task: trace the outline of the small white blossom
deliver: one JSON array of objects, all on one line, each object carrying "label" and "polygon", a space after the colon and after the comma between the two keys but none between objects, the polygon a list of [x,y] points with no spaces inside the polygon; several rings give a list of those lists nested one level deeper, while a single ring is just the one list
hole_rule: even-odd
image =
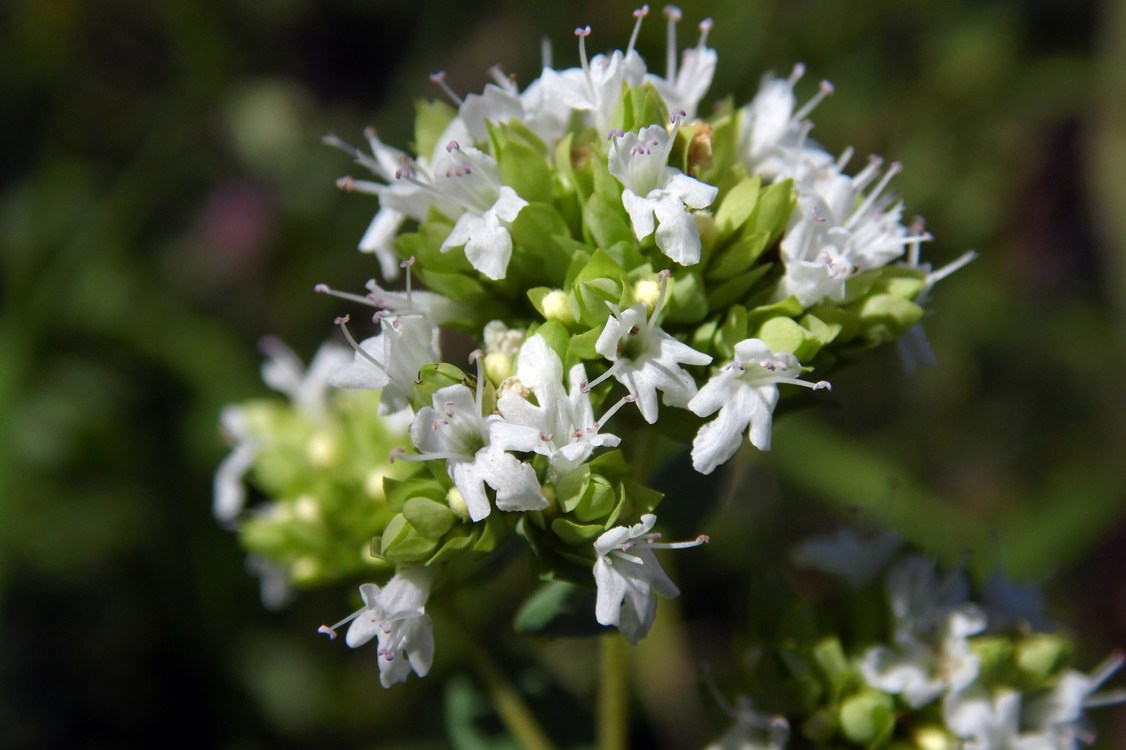
[{"label": "small white blossom", "polygon": [[789,383],[817,389],[830,388],[826,381],[812,383],[800,379],[801,365],[792,353],[773,353],[765,343],[758,339],[747,339],[736,344],[733,361],[719,370],[689,402],[688,408],[699,416],[706,417],[719,410],[717,418],[700,428],[692,447],[693,466],[701,473],[708,474],[735,454],[742,443],[742,433],[747,430],[750,443],[762,450],[770,450],[772,413],[778,399],[778,383]]},{"label": "small white blossom", "polygon": [[947,726],[955,735],[964,740],[963,750],[1060,750],[1060,746],[1049,737],[1039,732],[1021,733],[1021,693],[1010,690],[1000,690],[993,696],[978,686],[959,693],[950,695],[944,703],[944,716]]},{"label": "small white blossom", "polygon": [[[639,241],[656,232],[656,244],[665,255],[681,265],[691,265],[699,262],[701,255],[701,240],[693,210],[707,208],[715,199],[719,189],[686,175],[678,169],[668,166],[669,153],[675,139],[675,129],[672,135],[661,125],[652,125],[634,133],[613,132],[608,160],[609,172],[623,184],[622,203],[630,218],[635,235]],[[677,129],[684,112],[679,112],[675,119]]]},{"label": "small white blossom", "polygon": [[433,662],[434,642],[431,622],[424,610],[434,576],[433,570],[423,567],[400,569],[384,588],[370,583],[359,586],[364,607],[333,626],[323,626],[318,630],[335,638],[337,629],[347,623],[352,622],[344,639],[349,647],[356,648],[376,637],[381,684],[386,687],[405,681],[412,670],[421,678],[427,675]]},{"label": "small white blossom", "polygon": [[[535,448],[536,452],[549,458],[549,478],[556,479],[585,462],[596,447],[615,447],[621,440],[616,436],[598,430],[607,417],[598,422],[594,419],[589,393],[581,387],[586,381],[585,369],[579,363],[570,370],[570,395],[564,388],[562,380],[562,361],[541,336],[537,335],[527,340],[520,350],[515,383],[507,383],[498,399],[498,410],[509,422],[534,428],[539,434],[539,441]],[[534,405],[525,397],[528,390],[536,397]]]},{"label": "small white blossom", "polygon": [[422,366],[440,361],[438,349],[438,329],[422,315],[378,315],[381,333],[356,344],[353,361],[335,371],[329,381],[335,387],[365,389],[382,389],[381,402],[387,413],[394,413],[407,407]]},{"label": "small white blossom", "polygon": [[480,406],[483,375],[479,374],[476,400],[468,388],[462,385],[452,385],[438,390],[433,397],[433,406],[420,409],[411,426],[411,438],[420,452],[418,460],[445,459],[448,473],[462,497],[473,521],[480,521],[489,515],[491,508],[485,489],[486,484],[496,491],[496,506],[503,511],[540,511],[548,505],[532,467],[513,456],[511,450],[531,452],[537,448],[540,440],[538,431],[530,427],[514,424],[497,415],[482,416]]},{"label": "small white blossom", "polygon": [[1084,709],[1126,702],[1126,690],[1120,689],[1100,693],[1096,693],[1103,683],[1122,667],[1125,655],[1120,651],[1115,651],[1089,675],[1070,669],[1064,672],[1049,692],[1032,700],[1022,716],[1022,724],[1048,734],[1056,744],[1052,747],[1074,750],[1079,747],[1081,741],[1093,736],[1084,717]]},{"label": "small white blossom", "polygon": [[657,390],[662,391],[665,405],[684,407],[696,393],[695,379],[681,367],[681,364],[704,365],[711,363],[711,356],[697,351],[669,335],[655,323],[660,311],[659,307],[648,319],[645,304],[639,303],[623,311],[608,303],[612,312],[595,345],[595,351],[611,362],[611,367],[603,376],[588,385],[592,387],[611,375],[636,396],[638,406],[644,419],[651,424],[656,422],[658,409]]},{"label": "small white blossom", "polygon": [[699,537],[694,542],[678,543],[656,543],[660,535],[650,533],[656,521],[655,514],[644,514],[637,525],[614,527],[600,535],[594,543],[597,558],[593,571],[597,586],[596,619],[601,625],[616,626],[630,642],[635,644],[649,632],[655,618],[656,608],[655,592],[669,598],[678,597],[679,590],[668,577],[651,550],[660,548],[669,549],[697,546],[708,541],[706,536]]},{"label": "small white blossom", "polygon": [[464,208],[450,233],[441,245],[441,252],[464,246],[466,256],[472,266],[488,278],[498,280],[505,277],[513,246],[509,228],[520,212],[528,203],[517,195],[511,187],[502,184],[498,164],[492,157],[472,147],[463,147],[456,141],[450,141],[447,146],[447,156],[436,164],[434,187],[452,200],[460,202]]},{"label": "small white blossom", "polygon": [[661,94],[670,110],[680,110],[685,112],[685,117],[690,120],[695,118],[699,103],[712,83],[717,62],[717,52],[707,46],[707,37],[713,25],[711,19],[706,19],[699,24],[700,36],[696,47],[684,50],[679,68],[676,64],[676,25],[680,18],[679,12],[669,12],[670,6],[666,9],[669,30],[667,42],[667,73],[665,79],[652,75],[647,76]]}]

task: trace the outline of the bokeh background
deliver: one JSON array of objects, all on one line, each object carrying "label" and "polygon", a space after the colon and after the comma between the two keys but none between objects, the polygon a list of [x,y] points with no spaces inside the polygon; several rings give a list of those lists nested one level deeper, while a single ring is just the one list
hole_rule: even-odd
[{"label": "bokeh background", "polygon": [[[333,181],[354,167],[319,141],[329,131],[359,143],[363,126],[374,123],[387,143],[407,145],[415,98],[437,96],[426,75],[442,67],[455,90],[479,90],[494,63],[526,82],[538,74],[541,36],[552,39],[557,67],[577,64],[572,28],[590,23],[592,49],[620,48],[629,37],[632,5],[601,2],[294,0],[98,0],[11,0],[0,4],[0,146],[4,175],[0,207],[0,746],[8,748],[226,747],[444,747],[444,721],[475,708],[460,648],[441,642],[434,675],[385,692],[378,686],[374,657],[319,640],[313,628],[348,611],[352,586],[306,594],[280,613],[263,609],[234,537],[212,523],[210,474],[225,452],[216,424],[222,404],[260,395],[258,337],[276,333],[307,358],[331,331],[338,304],[311,291],[317,281],[359,289],[378,267],[353,249],[376,204],[337,192]],[[711,15],[720,64],[711,95],[750,99],[763,72],[807,64],[801,99],[827,77],[838,92],[817,110],[815,136],[830,149],[883,154],[906,165],[893,185],[938,239],[925,250],[936,265],[975,247],[982,257],[938,287],[927,328],[939,366],[907,377],[890,347],[835,374],[833,395],[778,420],[773,454],[746,455],[718,509],[696,522],[714,533],[711,548],[671,563],[686,595],[677,606],[689,630],[658,635],[698,642],[744,612],[744,572],[781,554],[778,529],[809,531],[845,517],[893,525],[949,561],[1044,585],[1051,614],[1079,638],[1078,664],[1089,667],[1126,639],[1126,128],[1126,10],[1121,2],[721,0],[683,4],[682,45],[695,42],[694,23]],[[535,703],[549,725],[588,723],[582,660],[558,657],[555,645],[512,638],[501,585],[457,602],[483,628],[531,695],[552,675],[560,694]],[[638,737],[672,748],[708,740],[724,721],[683,663],[661,663],[652,649],[641,653]],[[1106,709],[1096,716],[1103,748],[1126,746],[1126,710]],[[657,71],[663,61],[664,23],[655,12],[638,45]],[[702,721],[663,726],[660,707],[671,700],[696,706]]]}]

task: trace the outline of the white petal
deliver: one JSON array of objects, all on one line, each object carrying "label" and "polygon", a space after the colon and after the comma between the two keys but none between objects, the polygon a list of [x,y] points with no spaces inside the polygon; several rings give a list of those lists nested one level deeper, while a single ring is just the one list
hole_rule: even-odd
[{"label": "white petal", "polygon": [[653,233],[655,226],[653,202],[647,198],[639,196],[628,188],[623,190],[622,197],[623,206],[630,217],[633,230],[637,239],[641,240]]},{"label": "white petal", "polygon": [[718,193],[718,188],[684,174],[676,170],[675,173],[663,188],[664,192],[674,195],[688,207],[694,209],[702,209],[712,204]]},{"label": "white petal", "polygon": [[500,224],[496,216],[486,212],[484,219],[479,221],[472,227],[470,237],[465,246],[466,257],[474,268],[488,278],[495,280],[504,279],[512,250],[512,241],[508,230]]}]

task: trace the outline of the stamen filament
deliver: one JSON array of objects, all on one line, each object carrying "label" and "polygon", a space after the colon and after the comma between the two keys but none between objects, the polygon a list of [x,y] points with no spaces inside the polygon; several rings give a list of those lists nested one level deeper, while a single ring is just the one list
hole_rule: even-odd
[{"label": "stamen filament", "polygon": [[796,121],[800,121],[810,114],[826,97],[834,92],[834,86],[828,81],[824,79],[821,83],[819,92],[815,95],[793,115],[792,119]]},{"label": "stamen filament", "polygon": [[869,212],[879,196],[893,177],[897,175],[902,169],[902,165],[898,162],[893,162],[878,184],[869,194],[863,203],[850,217],[844,226],[849,230],[858,220]]},{"label": "stamen filament", "polygon": [[460,108],[463,103],[463,99],[455,93],[452,89],[446,82],[446,71],[439,71],[429,76],[431,82],[437,84],[448,97]]},{"label": "stamen filament", "polygon": [[698,26],[700,33],[697,45],[697,49],[702,50],[706,47],[707,37],[714,24],[713,20],[710,18],[705,18]]},{"label": "stamen filament", "polygon": [[631,36],[629,40],[625,54],[626,57],[633,53],[634,49],[640,30],[643,18],[647,16],[649,12],[649,6],[646,4],[632,12],[636,20]]},{"label": "stamen filament", "polygon": [[375,367],[386,375],[390,376],[385,366],[362,348],[355,340],[346,326],[351,316],[345,315],[336,319],[335,322],[341,329],[346,339],[353,349]]},{"label": "stamen filament", "polygon": [[926,280],[926,284],[930,286],[940,281],[963,267],[974,260],[978,257],[978,253],[972,249],[950,263],[927,275]]},{"label": "stamen filament", "polygon": [[579,48],[580,62],[586,82],[589,94],[592,100],[596,99],[596,93],[590,69],[585,46],[585,38],[590,35],[592,27],[588,26],[576,28],[575,33],[579,40]]},{"label": "stamen filament", "polygon": [[676,5],[666,5],[662,12],[668,20],[667,27],[666,60],[666,79],[671,83],[675,80],[677,69],[677,46],[676,27],[682,16],[681,10]]},{"label": "stamen filament", "polygon": [[612,376],[619,367],[619,363],[615,362],[606,372],[596,378],[592,381],[585,381],[580,384],[580,392],[587,393]]},{"label": "stamen filament", "polygon": [[657,325],[657,321],[665,303],[668,284],[672,275],[669,270],[664,269],[657,273],[660,286],[659,295],[652,314],[649,319],[647,327],[652,328]]},{"label": "stamen filament", "polygon": [[346,292],[336,290],[323,283],[318,283],[314,288],[315,293],[324,294],[372,307],[381,307],[368,297]]},{"label": "stamen filament", "polygon": [[625,404],[637,402],[637,394],[631,393],[626,396],[622,397],[619,401],[609,408],[602,418],[594,422],[594,432],[602,428]]},{"label": "stamen filament", "polygon": [[647,542],[647,546],[653,549],[665,549],[672,550],[693,548],[710,542],[710,536],[702,534],[692,541],[676,542]]}]

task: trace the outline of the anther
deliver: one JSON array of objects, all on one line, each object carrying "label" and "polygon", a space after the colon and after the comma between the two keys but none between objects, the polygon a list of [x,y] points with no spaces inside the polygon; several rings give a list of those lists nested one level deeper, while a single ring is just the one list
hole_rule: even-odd
[{"label": "anther", "polygon": [[407,453],[406,449],[400,447],[396,447],[390,451],[388,456],[389,462],[393,464],[396,460],[403,456]]},{"label": "anther", "polygon": [[575,29],[575,36],[581,38],[585,38],[591,34],[591,27],[588,25],[584,27],[579,27]]},{"label": "anther", "polygon": [[355,188],[355,182],[353,177],[349,176],[340,177],[336,182],[336,186],[340,189],[346,192],[352,192]]}]

